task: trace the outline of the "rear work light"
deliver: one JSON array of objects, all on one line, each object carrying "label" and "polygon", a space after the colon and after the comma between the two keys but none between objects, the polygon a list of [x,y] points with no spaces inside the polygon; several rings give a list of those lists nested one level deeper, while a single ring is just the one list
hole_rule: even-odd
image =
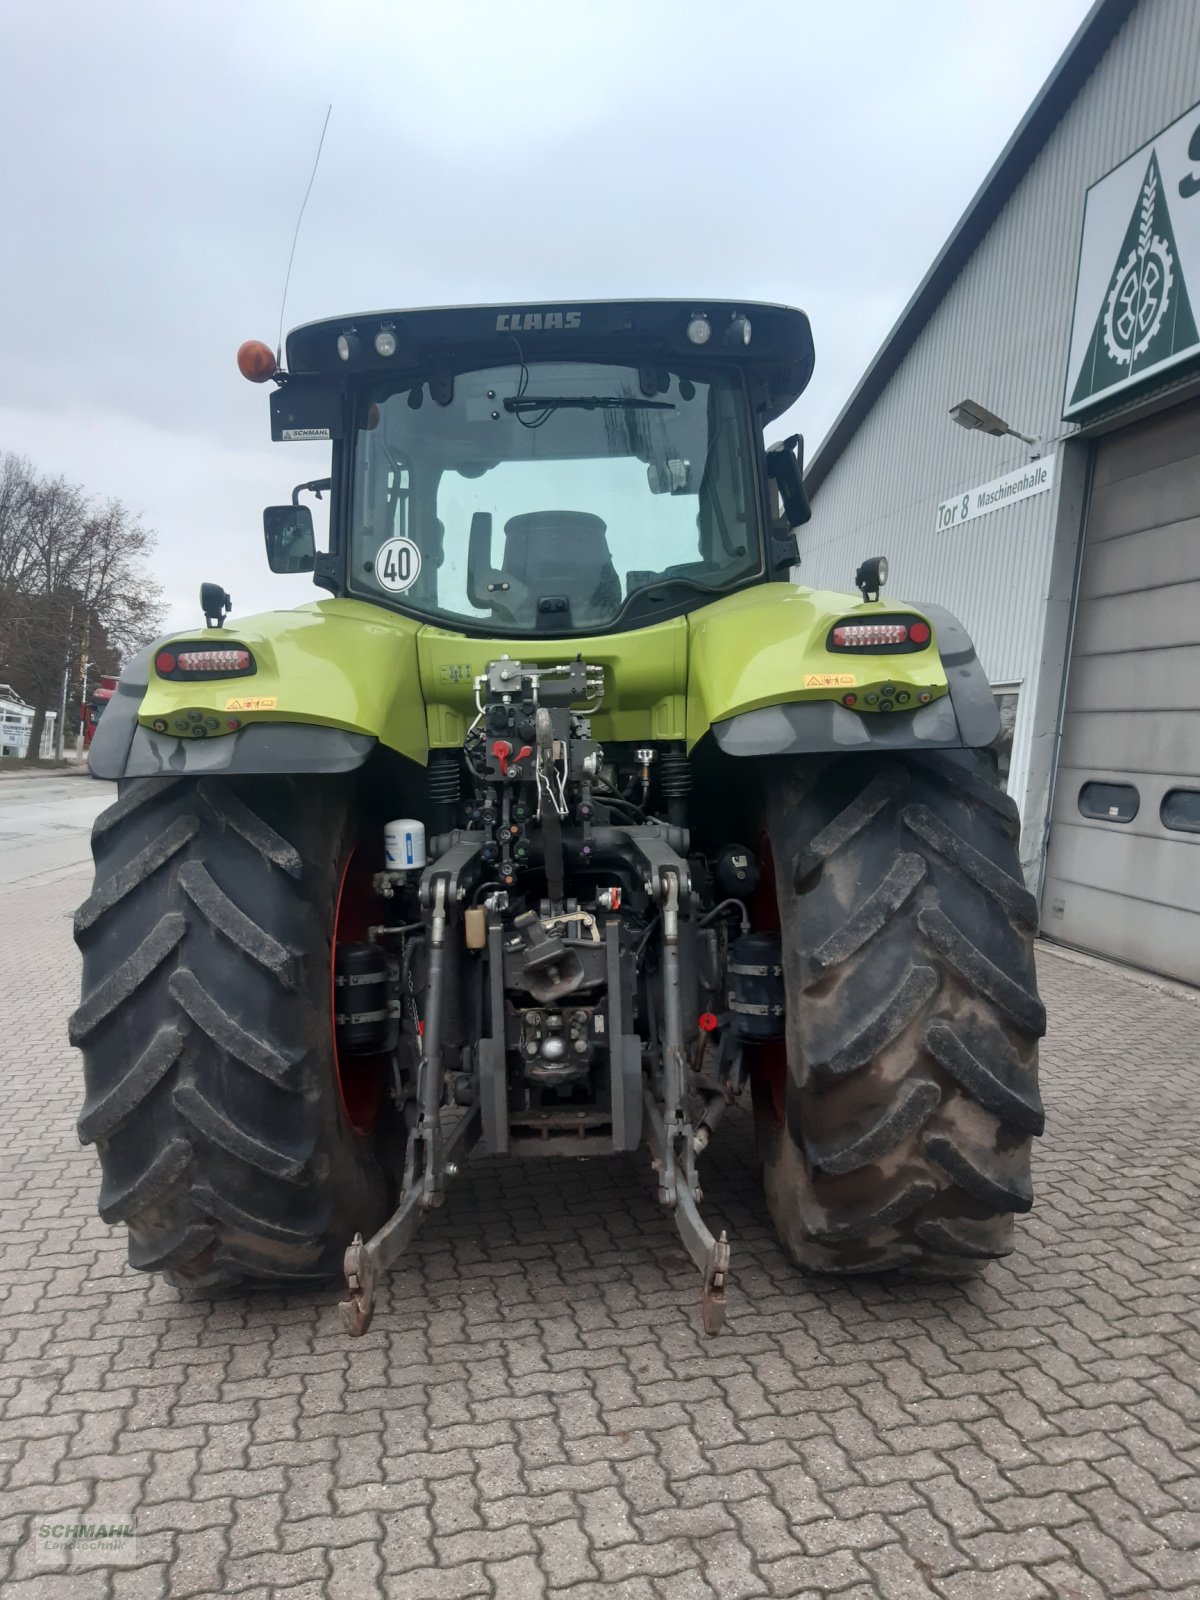
[{"label": "rear work light", "polygon": [[880,654],[901,653],[924,649],[930,643],[931,633],[929,625],[921,619],[888,617],[870,621],[844,620],[833,627],[827,639],[827,648],[834,651],[848,651]]},{"label": "rear work light", "polygon": [[155,656],[154,667],[159,677],[175,681],[194,681],[200,679],[234,677],[252,675],[257,669],[251,652],[244,646],[210,647],[201,643],[190,644],[177,644],[159,651]]}]

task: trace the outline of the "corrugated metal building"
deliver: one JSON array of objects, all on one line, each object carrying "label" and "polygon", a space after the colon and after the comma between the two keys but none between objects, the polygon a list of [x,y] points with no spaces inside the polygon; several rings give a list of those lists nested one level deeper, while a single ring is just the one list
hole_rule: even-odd
[{"label": "corrugated metal building", "polygon": [[801,540],[803,583],[846,589],[861,558],[885,553],[894,595],[945,604],[964,621],[1013,721],[1008,784],[1023,813],[1022,857],[1049,936],[1200,984],[1200,398],[1200,101],[1200,4],[1195,0],[1098,0],[811,462],[807,479],[815,513]]}]

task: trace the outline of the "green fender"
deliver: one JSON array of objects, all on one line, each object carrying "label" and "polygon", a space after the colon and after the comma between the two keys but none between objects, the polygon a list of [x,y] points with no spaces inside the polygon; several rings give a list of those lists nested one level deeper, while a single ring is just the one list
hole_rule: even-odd
[{"label": "green fender", "polygon": [[[377,741],[424,763],[429,744],[417,665],[417,622],[355,600],[331,599],[238,620],[219,630],[202,627],[162,638],[128,665],[98,727],[88,762],[93,773],[105,778],[177,773],[341,771],[362,765]],[[256,669],[250,676],[186,682],[161,678],[152,664],[159,651],[189,643],[225,648],[246,646]]]},{"label": "green fender", "polygon": [[[692,613],[687,732],[690,747],[711,730],[720,749],[732,756],[799,754],[861,749],[933,749],[991,745],[1000,732],[998,709],[970,638],[957,619],[940,607],[882,600],[868,603],[839,593],[773,583],[745,591]],[[873,654],[830,651],[831,630],[838,621],[868,622],[885,616],[925,621],[930,625],[931,640],[925,649]]]}]

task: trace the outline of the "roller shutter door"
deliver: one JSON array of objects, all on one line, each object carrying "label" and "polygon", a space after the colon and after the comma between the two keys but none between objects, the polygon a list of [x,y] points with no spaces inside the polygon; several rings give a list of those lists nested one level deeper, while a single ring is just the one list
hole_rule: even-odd
[{"label": "roller shutter door", "polygon": [[1048,937],[1200,985],[1200,402],[1191,402],[1101,440],[1096,452],[1043,896],[1043,931]]}]

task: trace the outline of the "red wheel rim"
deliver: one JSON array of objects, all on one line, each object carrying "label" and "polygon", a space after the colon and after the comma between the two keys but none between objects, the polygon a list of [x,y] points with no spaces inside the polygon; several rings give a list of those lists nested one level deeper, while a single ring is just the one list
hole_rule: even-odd
[{"label": "red wheel rim", "polygon": [[[787,1055],[785,1040],[759,1041],[749,1047],[749,1072],[753,1105],[757,1116],[778,1129],[786,1122]],[[761,835],[759,853],[761,876],[751,901],[751,924],[755,930],[772,931],[780,929],[780,918],[777,898],[774,863],[769,841],[765,834]]]},{"label": "red wheel rim", "polygon": [[388,1061],[386,1054],[366,1055],[344,1055],[338,1051],[336,1023],[337,993],[334,981],[339,945],[366,940],[368,927],[380,919],[380,910],[373,888],[374,865],[369,848],[361,844],[352,848],[343,865],[336,898],[331,949],[330,1007],[335,1073],[343,1116],[351,1131],[361,1136],[369,1134],[378,1120],[386,1092]]}]

